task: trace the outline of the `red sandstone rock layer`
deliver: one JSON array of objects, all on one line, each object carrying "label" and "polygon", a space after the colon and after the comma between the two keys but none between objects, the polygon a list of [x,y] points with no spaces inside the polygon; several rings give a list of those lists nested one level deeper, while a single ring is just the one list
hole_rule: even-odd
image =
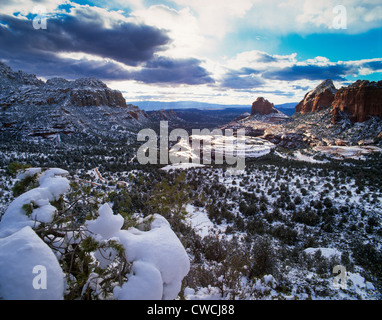
[{"label": "red sandstone rock layer", "polygon": [[359,80],[349,86],[339,89],[336,94],[332,104],[333,110],[333,124],[338,120],[339,112],[349,112],[351,121],[356,122],[363,122],[367,120],[372,116],[377,116],[382,117],[382,81],[374,82],[370,82],[366,80]]},{"label": "red sandstone rock layer", "polygon": [[304,98],[296,107],[296,112],[304,114],[311,112],[316,112],[331,106],[335,96],[337,90],[336,89],[332,81],[333,80],[325,80],[318,86],[314,90],[307,93]]}]

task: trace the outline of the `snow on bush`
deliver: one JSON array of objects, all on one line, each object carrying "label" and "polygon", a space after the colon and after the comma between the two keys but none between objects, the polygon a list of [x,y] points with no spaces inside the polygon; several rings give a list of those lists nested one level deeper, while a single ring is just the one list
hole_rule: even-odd
[{"label": "snow on bush", "polygon": [[122,228],[124,221],[123,217],[120,215],[114,215],[112,210],[108,204],[105,204],[100,207],[98,212],[100,216],[95,220],[91,220],[86,223],[88,230],[93,233],[98,234],[103,238],[106,239],[110,238]]},{"label": "snow on bush", "polygon": [[[124,246],[126,259],[132,263],[132,272],[127,276],[128,281],[121,286],[114,289],[114,298],[119,299],[139,300],[146,299],[155,300],[164,299],[168,300],[175,299],[180,292],[182,279],[189,273],[190,264],[188,256],[183,246],[171,228],[167,220],[163,217],[157,214],[148,217],[143,221],[142,225],[149,225],[149,231],[143,231],[136,228],[131,228],[127,230],[121,230],[123,219],[121,215],[113,215],[112,211],[108,204],[104,204],[99,210],[99,217],[95,220],[87,223],[88,230],[97,234],[105,240],[116,240]],[[104,255],[98,254],[101,264],[105,264]],[[96,240],[100,240],[98,236]]]},{"label": "snow on bush", "polygon": [[[182,280],[187,274],[190,268],[189,258],[183,246],[164,217],[156,214],[143,219],[138,227],[123,230],[124,218],[119,214],[115,215],[108,204],[101,205],[98,210],[98,217],[94,220],[88,220],[83,224],[77,226],[77,230],[72,230],[72,226],[66,229],[59,218],[62,213],[50,202],[59,200],[70,189],[67,171],[56,168],[43,171],[39,168],[31,168],[18,175],[19,181],[32,177],[35,188],[28,190],[15,199],[6,210],[0,222],[0,299],[63,299],[65,294],[78,299],[84,296],[90,291],[92,298],[101,298],[101,293],[109,293],[106,297],[118,299],[175,299],[180,292]],[[39,275],[34,272],[36,266],[42,266],[46,275],[46,279],[40,278],[46,288],[36,288],[36,279]],[[53,239],[42,233],[54,229]],[[100,287],[108,276],[108,289]],[[83,263],[88,271],[78,275],[78,270],[83,269]],[[68,256],[72,259],[69,265],[73,265],[68,270]],[[75,263],[79,263],[80,268],[74,269]],[[130,269],[125,269],[126,263],[130,265]]]},{"label": "snow on bush", "polygon": [[[23,179],[35,174],[39,174],[39,186],[22,194],[13,201],[5,212],[0,223],[0,297],[4,299],[63,299],[64,285],[64,275],[55,255],[48,245],[33,231],[31,227],[38,226],[40,222],[46,223],[51,222],[56,210],[49,202],[56,200],[63,194],[69,190],[69,181],[61,175],[68,175],[66,170],[56,169],[50,169],[41,174],[41,168],[32,168],[17,177]],[[41,277],[46,275],[46,279],[40,279],[46,284],[41,287],[34,282],[39,276],[38,272],[34,272],[36,266],[43,266]],[[24,206],[32,204],[36,207],[28,218]]]},{"label": "snow on bush", "polygon": [[116,287],[114,290],[114,297],[119,300],[158,300],[162,299],[163,293],[163,282],[160,271],[152,264],[148,262],[140,261],[136,261],[133,265],[132,272],[127,283],[126,283],[121,287]]},{"label": "snow on bush", "polygon": [[[141,231],[137,229],[126,230],[122,230],[116,235],[120,240],[126,250],[126,256],[129,261],[134,261],[133,265],[134,269],[138,268],[137,262],[144,262],[151,265],[159,271],[162,279],[163,289],[163,295],[156,295],[156,299],[164,299],[168,300],[176,298],[181,288],[181,281],[188,273],[190,268],[190,264],[188,256],[183,246],[171,228],[167,220],[162,216],[155,214],[149,231]],[[153,289],[149,286],[146,286],[146,292],[148,293]],[[129,288],[122,287],[122,291],[128,292]],[[116,296],[120,294],[120,290],[116,290]]]},{"label": "snow on bush", "polygon": [[[40,222],[48,223],[51,222],[56,211],[49,201],[55,201],[62,195],[69,191],[69,180],[62,175],[68,175],[67,171],[57,168],[53,168],[44,172],[38,177],[39,187],[29,190],[18,197],[9,205],[2,218],[0,225],[0,238],[6,236],[10,235],[26,226],[34,227],[38,226]],[[33,174],[37,174],[42,170],[39,168],[32,168],[17,177],[24,179]],[[35,208],[29,218],[26,214],[24,205],[33,205]]]}]

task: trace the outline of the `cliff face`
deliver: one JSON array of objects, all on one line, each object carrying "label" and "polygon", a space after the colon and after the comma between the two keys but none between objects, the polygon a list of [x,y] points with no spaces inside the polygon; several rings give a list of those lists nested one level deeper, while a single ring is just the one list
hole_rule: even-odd
[{"label": "cliff face", "polygon": [[115,107],[116,105],[121,107],[126,106],[126,102],[121,93],[121,92],[108,89],[102,90],[96,90],[96,91],[84,89],[79,89],[70,91],[70,100],[73,105],[80,106],[100,106],[102,105]]},{"label": "cliff face", "polygon": [[307,93],[304,98],[296,107],[296,111],[302,114],[306,114],[306,113],[319,111],[323,109],[331,106],[337,91],[332,81],[333,80],[325,80],[318,86],[314,90]]},{"label": "cliff face", "polygon": [[120,107],[126,107],[126,102],[121,92],[114,90],[109,89],[103,82],[97,79],[91,78],[82,78],[74,81],[73,86],[70,92],[70,100],[72,104],[79,106],[99,106],[103,105],[113,107],[119,106]]},{"label": "cliff face", "polygon": [[372,116],[377,116],[382,117],[382,81],[374,82],[370,82],[366,80],[359,80],[347,87],[339,89],[336,94],[332,104],[333,110],[333,123],[338,122],[340,111],[349,113],[350,120],[354,122],[363,122],[367,120]]},{"label": "cliff face", "polygon": [[108,88],[106,84],[96,78],[84,78],[71,81],[61,78],[53,78],[43,82],[35,76],[21,71],[15,72],[9,67],[4,64],[0,63],[0,133],[22,136],[42,137],[51,139],[76,136],[75,139],[95,139],[100,136],[119,141],[131,135],[133,131],[137,130],[151,121],[145,112],[135,106],[127,105],[121,92]]},{"label": "cliff face", "polygon": [[1,90],[0,99],[0,103],[9,107],[14,104],[53,105],[59,104],[63,105],[69,103],[74,106],[82,107],[89,106],[126,107],[126,102],[121,92],[109,88],[100,80],[93,78],[84,78],[71,81],[60,78],[53,78],[44,82],[40,80],[34,75],[27,74],[21,71],[13,72],[11,68],[3,64],[0,64],[0,86]]},{"label": "cliff face", "polygon": [[255,102],[253,102],[251,110],[251,115],[258,114],[262,115],[266,115],[277,112],[274,109],[274,104],[270,102],[262,97],[258,97]]},{"label": "cliff face", "polygon": [[347,87],[337,90],[331,80],[326,80],[313,90],[307,93],[304,98],[296,107],[296,112],[303,114],[320,111],[325,108],[331,108],[333,116],[332,123],[338,122],[342,113],[347,113],[352,122],[363,122],[370,118],[370,116],[382,116],[382,81],[376,82],[363,81],[359,80]]}]

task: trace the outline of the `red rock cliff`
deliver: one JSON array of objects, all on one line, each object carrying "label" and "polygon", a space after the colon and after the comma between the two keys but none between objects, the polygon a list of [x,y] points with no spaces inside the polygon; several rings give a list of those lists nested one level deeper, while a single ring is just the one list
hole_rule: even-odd
[{"label": "red rock cliff", "polygon": [[370,118],[370,116],[377,116],[382,117],[382,80],[377,82],[370,82],[366,80],[359,80],[349,86],[339,89],[336,94],[332,105],[333,109],[333,124],[337,121],[339,111],[350,113],[350,119],[354,122],[363,122]]},{"label": "red rock cliff", "polygon": [[304,98],[296,107],[296,111],[302,114],[306,114],[306,113],[319,111],[323,109],[331,106],[335,96],[337,90],[336,89],[331,79],[324,81],[318,86],[313,90],[307,93]]}]

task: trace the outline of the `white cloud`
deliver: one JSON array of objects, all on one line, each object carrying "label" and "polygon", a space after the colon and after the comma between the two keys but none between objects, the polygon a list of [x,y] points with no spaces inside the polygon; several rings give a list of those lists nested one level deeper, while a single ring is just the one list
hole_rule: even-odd
[{"label": "white cloud", "polygon": [[263,70],[267,69],[271,67],[288,67],[293,65],[297,62],[296,58],[297,54],[295,53],[288,55],[272,55],[262,51],[256,50],[252,50],[250,51],[245,51],[238,54],[233,58],[226,61],[225,66],[230,69],[234,69],[239,70],[242,68],[250,68],[258,70]]},{"label": "white cloud", "polygon": [[125,16],[122,10],[110,10],[103,8],[94,6],[84,5],[80,5],[75,3],[71,3],[72,7],[67,15],[77,16],[81,15],[82,22],[87,22],[85,21],[91,22],[97,16],[102,18],[98,20],[103,22],[105,28],[109,28],[110,30],[114,26],[123,22],[128,22],[132,20],[131,18]]},{"label": "white cloud", "polygon": [[153,5],[146,9],[138,10],[132,12],[132,17],[134,17],[137,22],[157,27],[158,28],[167,30],[169,36],[172,40],[165,55],[174,58],[186,58],[198,56],[200,51],[208,47],[210,43],[203,33],[203,32],[196,18],[187,7],[178,11],[163,5]]},{"label": "white cloud", "polygon": [[[340,3],[336,0],[324,0],[320,1],[304,0],[289,0],[285,1],[273,0],[239,0],[230,2],[232,6],[239,6],[236,10],[224,3],[220,5],[220,1],[207,1],[211,4],[203,8],[202,0],[195,0],[190,2],[194,6],[199,14],[201,23],[208,21],[210,25],[214,25],[220,37],[235,28],[239,28],[243,26],[250,27],[255,31],[266,31],[281,35],[290,33],[309,34],[319,32],[337,32],[354,34],[364,32],[374,28],[382,26],[382,9],[380,1],[368,0],[363,1],[353,0],[342,0]],[[334,29],[333,23],[337,15],[333,10],[337,5],[342,5],[346,9],[347,29]],[[184,0],[173,0],[179,3],[189,2]],[[215,12],[212,10],[215,5]]]},{"label": "white cloud", "polygon": [[330,65],[334,65],[337,63],[333,62],[330,62],[330,60],[328,58],[320,56],[317,56],[317,57],[300,62],[298,62],[295,64],[301,66],[312,65],[319,66],[321,67]]},{"label": "white cloud", "polygon": [[174,0],[172,1],[178,4],[190,8],[195,14],[198,19],[198,23],[205,34],[221,39],[224,37],[227,32],[232,31],[234,21],[243,18],[248,11],[253,5],[255,1],[251,0],[238,0],[236,1],[228,0]]},{"label": "white cloud", "polygon": [[1,13],[11,15],[18,12],[24,16],[29,14],[33,12],[33,8],[38,6],[42,6],[46,8],[47,12],[52,12],[61,4],[67,2],[63,0],[43,0],[39,1],[31,0],[11,0],[7,1],[1,1]]}]

